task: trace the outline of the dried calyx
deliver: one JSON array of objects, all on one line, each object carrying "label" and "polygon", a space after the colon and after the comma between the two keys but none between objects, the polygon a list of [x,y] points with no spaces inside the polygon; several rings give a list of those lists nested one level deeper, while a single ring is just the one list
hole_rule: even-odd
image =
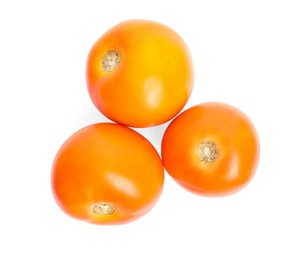
[{"label": "dried calyx", "polygon": [[114,213],[115,212],[115,208],[112,204],[104,202],[99,202],[101,203],[94,204],[92,208],[93,213],[97,214],[98,215],[110,215]]},{"label": "dried calyx", "polygon": [[206,163],[211,163],[215,161],[218,157],[219,153],[217,146],[214,142],[207,140],[200,142],[198,146],[198,155],[201,162]]},{"label": "dried calyx", "polygon": [[104,73],[109,73],[116,69],[120,62],[120,56],[118,52],[119,51],[113,50],[108,50],[104,55],[102,59],[102,69]]}]

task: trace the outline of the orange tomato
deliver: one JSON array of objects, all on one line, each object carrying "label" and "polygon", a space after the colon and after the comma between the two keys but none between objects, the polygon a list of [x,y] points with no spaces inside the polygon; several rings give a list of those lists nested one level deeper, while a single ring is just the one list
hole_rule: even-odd
[{"label": "orange tomato", "polygon": [[85,127],[74,134],[62,145],[55,158],[52,168],[52,188],[55,199],[62,210],[69,215],[78,219],[96,224],[120,224],[129,222],[139,218],[148,212],[155,204],[159,198],[162,191],[164,180],[164,172],[162,163],[157,152],[147,139],[136,132],[123,126],[110,123],[100,123]]},{"label": "orange tomato", "polygon": [[130,20],[121,23],[115,26],[108,31],[99,39],[95,42],[88,55],[86,70],[86,76],[88,91],[92,101],[97,108],[107,117],[112,120],[121,124],[136,127],[144,127],[162,124],[170,119],[180,112],[186,103],[192,91],[194,78],[192,61],[188,48],[182,39],[176,32],[164,25],[156,22],[144,20]]},{"label": "orange tomato", "polygon": [[210,102],[195,106],[187,110],[174,119],[171,124],[167,128],[162,141],[162,158],[164,166],[169,174],[182,186],[189,191],[199,195],[210,196],[222,196],[231,194],[238,191],[242,188],[250,181],[254,174],[259,160],[259,142],[257,133],[252,123],[244,113],[237,109],[226,104],[215,102]]}]

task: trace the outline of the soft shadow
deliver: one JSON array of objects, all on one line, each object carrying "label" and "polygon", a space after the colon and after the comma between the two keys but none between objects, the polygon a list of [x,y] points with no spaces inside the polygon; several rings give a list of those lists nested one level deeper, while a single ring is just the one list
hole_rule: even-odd
[{"label": "soft shadow", "polygon": [[141,134],[150,141],[155,148],[158,152],[160,155],[161,153],[161,146],[162,138],[166,129],[170,122],[169,122],[156,126],[144,128],[132,128],[136,131]]}]

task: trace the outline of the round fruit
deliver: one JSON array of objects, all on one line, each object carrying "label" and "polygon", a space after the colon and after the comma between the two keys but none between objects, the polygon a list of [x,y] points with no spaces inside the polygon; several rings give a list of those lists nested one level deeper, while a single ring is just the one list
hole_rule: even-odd
[{"label": "round fruit", "polygon": [[192,61],[188,48],[182,39],[175,31],[164,25],[156,22],[144,20],[128,20],[113,27],[95,42],[88,55],[86,70],[86,76],[88,91],[93,102],[100,112],[110,119],[121,124],[136,127],[146,127],[161,124],[169,120],[179,113],[186,103],[192,91],[194,78]]},{"label": "round fruit", "polygon": [[254,174],[259,160],[259,140],[255,128],[247,116],[239,110],[233,107],[222,103],[212,102],[198,105],[187,110],[174,119],[165,132],[162,143],[162,158],[164,166],[169,174],[182,186],[186,189],[196,194],[207,196],[222,196],[231,194],[238,191],[242,188],[250,181]]},{"label": "round fruit", "polygon": [[162,163],[157,152],[147,139],[136,132],[126,127],[120,125],[109,123],[100,123],[85,127],[74,134],[62,145],[55,158],[52,169],[52,188],[54,196],[61,209],[69,215],[78,219],[96,224],[120,224],[132,221],[146,214],[155,204],[159,198],[162,191],[164,180],[164,172]]}]

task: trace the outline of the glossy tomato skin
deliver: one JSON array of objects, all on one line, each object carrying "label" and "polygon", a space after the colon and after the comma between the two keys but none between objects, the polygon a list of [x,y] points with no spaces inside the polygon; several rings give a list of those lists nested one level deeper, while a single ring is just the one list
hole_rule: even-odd
[{"label": "glossy tomato skin", "polygon": [[[161,124],[169,120],[181,111],[186,103],[192,91],[194,78],[192,61],[190,53],[185,43],[177,33],[165,25],[156,22],[145,20],[128,20],[117,25],[112,28],[103,35],[95,42],[88,55],[86,70],[87,85],[89,94],[95,106],[107,117],[112,120],[121,124],[136,127],[146,127]],[[115,69],[110,73],[104,72],[102,64],[104,55],[110,50],[114,50],[118,52],[119,56],[119,63]]]},{"label": "glossy tomato skin", "polygon": [[[100,123],[98,124],[90,125],[78,131],[66,140],[57,153],[52,166],[52,188],[55,199],[61,209],[71,217],[95,224],[121,224],[133,221],[145,215],[155,204],[159,198],[163,188],[164,178],[163,165],[157,152],[147,139],[136,132],[126,127],[120,125],[109,123]],[[111,205],[111,210],[105,210],[105,207]]]},{"label": "glossy tomato skin", "polygon": [[232,194],[240,190],[247,185],[254,175],[259,161],[259,139],[255,128],[249,118],[241,111],[227,104],[216,102],[208,102],[193,107],[185,111],[173,120],[166,130],[162,142],[162,158],[164,166],[169,174],[183,187],[189,191],[196,194],[206,196],[224,196]]}]

